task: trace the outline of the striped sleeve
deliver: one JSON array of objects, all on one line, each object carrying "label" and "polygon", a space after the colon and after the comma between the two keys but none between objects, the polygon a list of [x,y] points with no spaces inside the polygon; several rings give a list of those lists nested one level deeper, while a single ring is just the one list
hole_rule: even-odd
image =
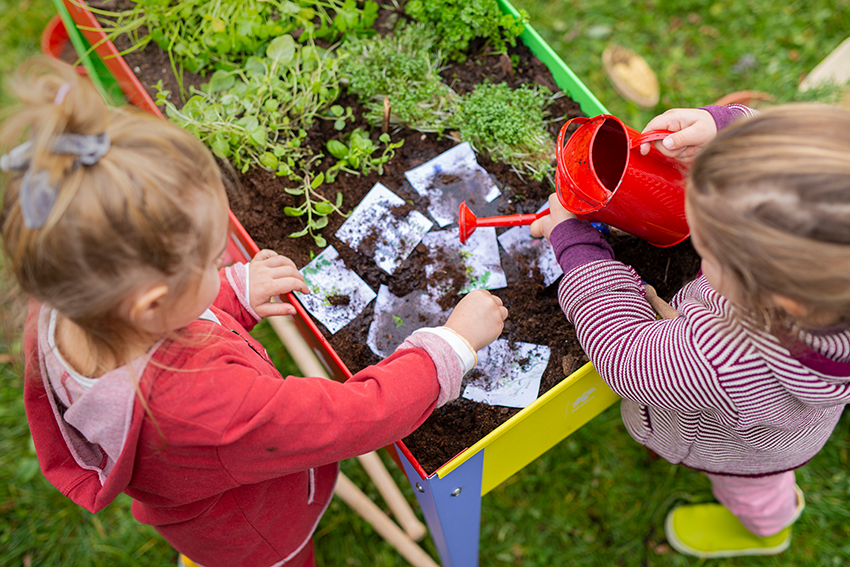
[{"label": "striped sleeve", "polygon": [[606,383],[621,397],[654,407],[683,412],[706,410],[720,411],[733,419],[736,413],[733,402],[720,386],[717,372],[712,363],[715,358],[736,357],[734,341],[720,341],[714,318],[680,316],[674,319],[657,320],[654,312],[646,300],[640,278],[634,270],[616,261],[598,261],[577,268],[564,276],[559,289],[559,301],[568,319],[576,328],[578,338],[588,356]]}]

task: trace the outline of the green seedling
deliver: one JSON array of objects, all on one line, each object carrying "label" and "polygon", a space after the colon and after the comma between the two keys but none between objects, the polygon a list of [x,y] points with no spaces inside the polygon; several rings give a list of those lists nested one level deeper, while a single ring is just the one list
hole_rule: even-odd
[{"label": "green seedling", "polygon": [[332,183],[341,170],[355,175],[366,174],[376,171],[379,175],[383,175],[383,165],[392,159],[395,154],[395,150],[403,145],[404,139],[392,144],[389,134],[381,134],[378,140],[384,144],[384,151],[377,157],[373,157],[374,153],[380,149],[370,138],[367,132],[360,129],[356,129],[347,136],[347,141],[329,140],[326,145],[329,153],[337,160],[325,173],[327,182]]},{"label": "green seedling", "polygon": [[464,62],[471,42],[478,38],[484,38],[484,47],[496,53],[505,53],[508,46],[515,46],[517,37],[524,31],[528,16],[525,10],[520,11],[520,19],[501,12],[496,0],[410,0],[405,7],[406,14],[418,22],[426,23],[434,28],[439,39],[437,46],[449,60]]},{"label": "green seedling", "polygon": [[304,198],[304,202],[298,207],[284,206],[284,212],[287,216],[296,217],[305,217],[306,225],[304,229],[290,234],[289,238],[297,238],[309,234],[314,240],[317,246],[324,247],[328,244],[323,235],[316,233],[328,225],[328,215],[335,213],[345,217],[349,215],[341,210],[343,195],[338,191],[334,202],[329,201],[321,194],[317,190],[325,181],[324,173],[320,173],[311,180],[305,176],[301,187],[288,188],[284,189],[286,193]]},{"label": "green seedling", "polygon": [[323,116],[324,119],[334,120],[334,126],[336,130],[341,131],[345,129],[347,119],[353,121],[354,117],[351,106],[343,108],[341,105],[332,105],[329,110],[330,116]]},{"label": "green seedling", "polygon": [[392,315],[395,327],[399,328],[405,325],[404,319],[395,315]]},{"label": "green seedling", "polygon": [[457,94],[443,82],[439,74],[444,60],[435,48],[436,40],[433,29],[421,24],[404,25],[393,34],[378,38],[347,38],[338,50],[340,58],[340,73],[347,84],[349,92],[356,94],[365,108],[365,118],[370,125],[377,126],[382,124],[384,117],[383,99],[387,97],[391,105],[390,123],[405,126],[417,131],[443,133],[455,109]]},{"label": "green seedling", "polygon": [[[185,95],[182,86],[182,72],[184,67],[192,73],[207,72],[211,69],[231,70],[238,67],[250,57],[262,52],[274,39],[287,34],[297,34],[299,42],[307,44],[319,39],[332,42],[345,35],[372,35],[371,27],[377,17],[378,5],[372,0],[361,2],[354,0],[250,0],[235,1],[210,0],[137,0],[131,9],[119,12],[92,9],[101,19],[109,40],[126,33],[133,39],[133,47],[123,53],[143,48],[152,40],[168,53],[174,73],[181,85],[181,96]],[[147,29],[147,35],[138,35],[141,29]]]},{"label": "green seedling", "polygon": [[552,174],[555,155],[554,141],[546,128],[546,108],[553,98],[551,92],[543,86],[527,84],[515,89],[504,84],[481,83],[475,90],[465,97],[454,118],[455,126],[463,140],[468,141],[477,151],[489,156],[492,160],[509,164],[519,176],[526,174],[539,181]]}]

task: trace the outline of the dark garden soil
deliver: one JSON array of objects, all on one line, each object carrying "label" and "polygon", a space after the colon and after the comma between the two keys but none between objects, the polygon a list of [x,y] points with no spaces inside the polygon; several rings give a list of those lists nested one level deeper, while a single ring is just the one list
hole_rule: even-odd
[{"label": "dark garden soil", "polygon": [[[540,393],[546,392],[589,360],[576,340],[575,329],[567,323],[557,301],[557,283],[544,288],[541,272],[523,265],[532,259],[501,257],[508,280],[508,288],[494,290],[510,311],[502,339],[550,346],[550,361],[541,382]],[[293,259],[299,268],[311,261],[310,253],[322,252],[308,236],[292,240],[288,235],[304,228],[301,219],[284,216],[283,207],[296,205],[283,189],[285,180],[259,168],[240,176],[227,167],[238,188],[231,189],[231,209],[260,248],[270,248]],[[518,409],[482,404],[460,398],[439,409],[404,442],[428,474],[517,413]],[[404,139],[393,160],[384,166],[384,175],[356,176],[342,173],[334,184],[326,187],[327,196],[332,202],[337,191],[344,194],[343,208],[350,211],[378,181],[425,214],[428,203],[415,192],[405,179],[404,172],[425,163],[457,144],[450,134],[442,137],[407,130],[391,131],[393,142]],[[631,236],[608,236],[619,260],[631,265],[667,300],[699,270],[699,260],[689,241],[669,248],[657,248]],[[514,86],[531,81],[558,90],[548,69],[522,44],[510,50],[510,55],[519,57],[519,64],[513,67],[509,56],[489,55],[471,57],[465,64],[451,66],[440,73],[456,92],[465,93],[486,78]],[[434,260],[420,244],[392,277],[378,268],[369,256],[358,253],[333,236],[345,219],[334,214],[322,233],[349,266],[376,291],[382,283],[398,298],[426,287],[425,265]],[[498,214],[534,213],[553,191],[551,184],[519,177],[511,168],[478,155],[478,162],[497,182],[503,194],[498,200]],[[372,302],[359,317],[333,335],[318,323],[321,330],[352,373],[381,360],[367,346],[367,335],[373,315]],[[166,54],[152,43],[143,50],[125,55],[126,60],[153,98],[160,79],[175,99],[179,92]],[[565,120],[582,114],[579,105],[566,96],[555,100],[549,109],[550,117],[560,117],[548,126],[554,139]],[[330,121],[319,121],[308,134],[308,145],[321,152],[326,141],[340,136]],[[368,128],[355,97],[345,94],[339,104],[353,107],[357,119],[347,129]],[[448,269],[441,275],[455,292],[463,286],[463,276]],[[449,291],[439,302],[447,307],[455,305],[461,296]],[[203,79],[186,73],[184,85],[199,85]],[[119,51],[130,47],[127,38],[117,38]],[[384,12],[376,27],[383,33],[388,14]],[[344,305],[348,297],[340,296],[332,300]],[[478,214],[474,202],[469,206]],[[374,140],[379,132],[372,130]]]}]

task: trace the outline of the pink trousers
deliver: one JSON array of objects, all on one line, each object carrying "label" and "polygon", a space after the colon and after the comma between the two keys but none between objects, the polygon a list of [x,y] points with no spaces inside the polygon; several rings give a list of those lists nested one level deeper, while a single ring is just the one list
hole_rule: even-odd
[{"label": "pink trousers", "polygon": [[789,471],[780,474],[755,478],[726,476],[707,474],[712,484],[713,492],[718,501],[728,509],[748,530],[761,537],[774,535],[794,522],[799,516],[804,506],[802,492],[797,493],[794,471]]}]

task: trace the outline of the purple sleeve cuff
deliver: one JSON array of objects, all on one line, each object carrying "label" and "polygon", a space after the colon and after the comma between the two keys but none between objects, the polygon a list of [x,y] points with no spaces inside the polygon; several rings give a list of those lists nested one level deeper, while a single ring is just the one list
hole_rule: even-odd
[{"label": "purple sleeve cuff", "polygon": [[720,131],[728,126],[738,119],[744,117],[754,116],[757,112],[743,105],[737,104],[731,104],[727,106],[710,105],[700,108],[710,113],[714,120],[718,131]]},{"label": "purple sleeve cuff", "polygon": [[577,219],[569,219],[555,226],[550,234],[549,240],[560,266],[565,274],[580,266],[596,261],[614,259],[614,252],[598,230],[592,227],[589,222]]}]

